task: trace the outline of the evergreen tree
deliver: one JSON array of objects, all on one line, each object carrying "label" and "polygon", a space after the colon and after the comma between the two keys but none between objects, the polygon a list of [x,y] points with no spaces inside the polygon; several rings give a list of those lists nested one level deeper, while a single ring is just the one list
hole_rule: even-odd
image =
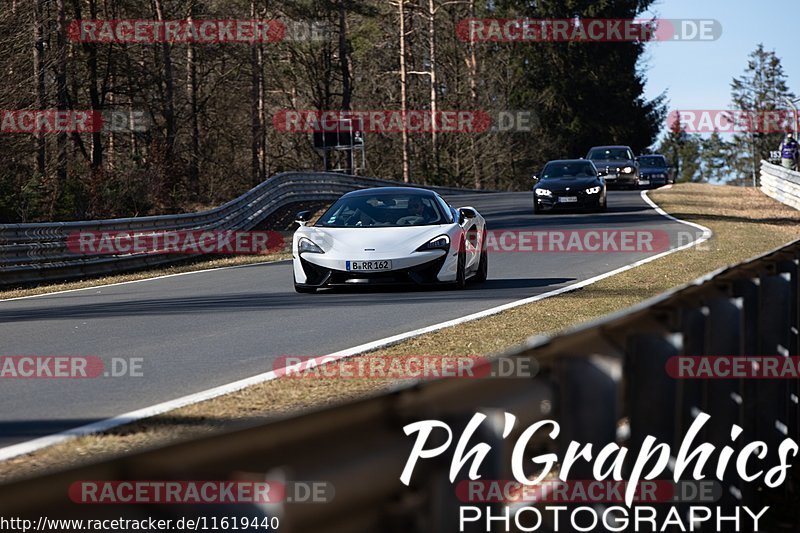
[{"label": "evergreen tree", "polygon": [[[731,85],[732,108],[749,112],[760,119],[764,118],[764,113],[785,108],[785,97],[793,97],[787,86],[786,79],[781,62],[774,51],[766,51],[762,43],[749,56],[747,68],[741,77],[733,79]],[[754,124],[751,131],[735,135],[732,142],[732,155],[730,162],[733,173],[728,182],[737,185],[754,184],[761,159],[769,159],[769,150],[774,150],[779,143],[782,136],[781,132],[766,133],[752,130],[761,128]]]},{"label": "evergreen tree", "polygon": [[732,151],[732,146],[730,142],[725,141],[716,130],[709,138],[702,140],[700,153],[701,157],[702,174],[705,181],[714,182],[722,182],[726,180],[730,174],[729,161]]},{"label": "evergreen tree", "polygon": [[676,119],[671,123],[669,132],[659,145],[658,152],[666,156],[667,160],[675,167],[675,182],[699,182],[706,181],[702,171],[701,154],[701,148],[702,142],[698,135],[687,133],[679,118],[681,113],[675,113]]}]

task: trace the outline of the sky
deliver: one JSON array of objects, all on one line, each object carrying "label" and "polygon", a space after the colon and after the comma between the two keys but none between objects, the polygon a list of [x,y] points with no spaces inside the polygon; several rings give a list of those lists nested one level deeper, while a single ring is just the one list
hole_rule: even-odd
[{"label": "sky", "polygon": [[714,19],[720,22],[722,33],[717,41],[654,42],[647,45],[642,65],[647,67],[645,95],[649,100],[666,91],[669,110],[682,109],[730,109],[730,84],[733,77],[741,77],[747,66],[748,55],[762,42],[767,50],[774,50],[781,60],[790,90],[800,98],[800,0],[658,0],[645,15],[665,19]]}]

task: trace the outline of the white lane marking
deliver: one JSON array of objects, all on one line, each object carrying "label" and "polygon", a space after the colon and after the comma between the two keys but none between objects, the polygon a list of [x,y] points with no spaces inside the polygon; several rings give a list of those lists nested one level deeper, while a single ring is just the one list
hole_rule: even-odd
[{"label": "white lane marking", "polygon": [[[0,449],[0,461],[31,453],[40,449],[78,437],[101,432],[123,425],[238,391],[250,386],[270,381],[280,377],[276,371],[271,371],[192,394],[55,434],[35,439]],[[666,213],[647,197],[647,191],[642,191],[641,195],[659,214],[679,223],[688,225],[702,231],[702,235],[696,240],[588,279],[548,292],[433,325],[363,344],[328,355],[324,359],[328,362],[353,356],[366,352],[392,345],[411,338],[496,314],[517,307],[576,290],[671,254],[703,243],[712,236],[712,231],[704,226],[678,219]],[[280,370],[280,374],[315,366],[315,362],[306,361]]]},{"label": "white lane marking", "polygon": [[[642,199],[647,203],[659,214],[673,221],[687,225],[699,230],[702,232],[701,240],[693,245],[695,245],[704,242],[710,238],[713,232],[708,228],[699,224],[686,221],[677,218],[664,211],[664,210],[652,201],[647,194],[648,191],[642,189],[641,194]],[[668,185],[661,188],[662,189],[671,189],[673,185]]]}]

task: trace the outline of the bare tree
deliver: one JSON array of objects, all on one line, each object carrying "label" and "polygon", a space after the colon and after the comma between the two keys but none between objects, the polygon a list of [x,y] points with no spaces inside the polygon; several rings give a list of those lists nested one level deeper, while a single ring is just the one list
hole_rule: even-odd
[{"label": "bare tree", "polygon": [[[56,14],[57,18],[56,37],[56,102],[58,110],[65,112],[68,108],[67,75],[67,38],[66,15],[64,0],[56,0]],[[68,148],[67,143],[67,132],[58,132],[56,139],[57,150],[56,179],[50,200],[49,213],[51,220],[55,215],[56,207],[67,181]]]},{"label": "bare tree", "polygon": [[[266,125],[264,93],[264,57],[263,44],[256,40],[251,44],[250,55],[251,81],[251,152],[252,156],[251,175],[252,184],[256,185],[266,179]],[[250,0],[250,15],[252,20],[256,20],[259,14],[257,7],[257,0]]]},{"label": "bare tree", "polygon": [[[34,38],[33,65],[35,84],[36,104],[38,108],[44,110],[47,106],[47,101],[45,83],[44,50],[44,44],[46,39],[44,33],[44,0],[34,0]],[[37,132],[35,137],[36,143],[36,168],[39,175],[43,177],[46,171],[46,142],[45,137],[42,132]],[[14,4],[14,11],[16,6],[16,1]]]},{"label": "bare tree", "polygon": [[[163,115],[165,120],[166,136],[166,152],[168,158],[171,155],[175,142],[177,128],[176,123],[174,97],[174,84],[171,54],[171,44],[165,40],[161,45],[162,75],[162,82],[164,91],[163,100]],[[156,17],[158,21],[165,21],[162,3],[162,0],[153,0]]]},{"label": "bare tree", "polygon": [[[399,59],[400,67],[399,74],[400,78],[401,100],[401,115],[405,123],[408,107],[407,84],[406,51],[407,42],[406,27],[405,0],[399,0],[397,4],[399,17]],[[401,135],[402,137],[402,178],[405,183],[410,183],[409,141],[407,128],[403,127]]]},{"label": "bare tree", "polygon": [[[199,170],[200,148],[200,137],[198,117],[197,70],[195,56],[195,47],[193,42],[187,43],[187,76],[186,85],[187,97],[189,105],[190,137],[190,147],[188,171],[189,192],[192,197],[197,198],[199,195]],[[188,13],[187,20],[190,25],[193,21],[194,13],[196,5],[195,0],[190,0],[188,8]]]}]

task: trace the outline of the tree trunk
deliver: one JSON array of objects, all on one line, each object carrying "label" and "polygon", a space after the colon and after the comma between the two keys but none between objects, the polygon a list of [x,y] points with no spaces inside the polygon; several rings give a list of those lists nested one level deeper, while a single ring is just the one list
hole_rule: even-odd
[{"label": "tree trunk", "polygon": [[[56,34],[56,53],[57,57],[56,72],[56,104],[59,111],[66,111],[68,107],[67,80],[67,37],[66,16],[64,0],[56,0],[57,23]],[[51,197],[49,213],[51,220],[55,218],[56,206],[60,201],[68,177],[67,170],[67,143],[68,137],[66,132],[59,132],[56,136],[57,153],[56,178]]]},{"label": "tree trunk", "polygon": [[[190,140],[190,149],[188,175],[189,187],[189,194],[194,199],[199,198],[199,169],[200,149],[198,113],[197,82],[197,71],[195,59],[195,45],[191,42],[187,44],[187,97],[189,102]],[[187,20],[191,23],[193,19],[195,4],[193,0],[189,6],[189,13]]]},{"label": "tree trunk", "polygon": [[430,105],[432,117],[432,126],[431,135],[432,153],[434,165],[434,175],[438,176],[440,168],[440,162],[438,146],[438,118],[437,79],[436,75],[437,61],[435,31],[435,17],[436,9],[434,4],[434,0],[428,0],[428,41],[430,53]]},{"label": "tree trunk", "polygon": [[[251,180],[253,187],[265,180],[266,166],[265,104],[264,100],[263,49],[261,43],[253,42],[251,46],[251,156],[252,160],[251,167]],[[256,20],[257,16],[256,0],[251,0],[251,19]]]},{"label": "tree trunk", "polygon": [[[470,41],[468,45],[468,56],[467,60],[469,85],[470,89],[470,100],[473,113],[477,108],[477,61],[476,48],[474,43]],[[482,189],[481,176],[478,167],[476,154],[477,150],[474,133],[470,138],[471,145],[470,156],[472,160],[473,184],[475,189]],[[469,9],[471,18],[475,18],[475,0],[469,0]]]},{"label": "tree trunk", "polygon": [[[44,52],[44,45],[45,41],[44,30],[43,15],[44,0],[34,0],[34,38],[33,65],[35,84],[36,103],[38,109],[42,110],[46,109],[47,105],[45,83]],[[37,132],[35,137],[36,145],[36,169],[40,177],[44,177],[46,170],[46,141],[43,133]]]},{"label": "tree trunk", "polygon": [[340,0],[338,8],[339,8],[339,56],[342,79],[342,99],[341,110],[351,110],[352,90],[349,53],[347,43],[347,24],[345,0]]},{"label": "tree trunk", "polygon": [[[171,59],[171,46],[169,42],[164,42],[161,47],[162,65],[162,71],[164,90],[163,112],[166,128],[166,150],[167,160],[172,153],[174,148],[176,134],[176,125],[174,101],[174,88],[173,71]],[[154,4],[157,21],[164,21],[164,15],[162,5],[162,0],[154,0]]]},{"label": "tree trunk", "polygon": [[[347,24],[345,0],[340,0],[338,5],[339,25],[339,59],[342,78],[342,97],[341,110],[346,111],[351,110],[351,103],[352,93],[351,78],[347,40]],[[346,168],[348,174],[354,174],[353,161],[353,150],[346,150]],[[350,134],[352,143],[353,129],[351,128]]]},{"label": "tree trunk", "polygon": [[[399,8],[399,29],[400,35],[399,48],[401,99],[401,116],[405,124],[407,112],[407,80],[406,57],[406,41],[405,18],[405,0],[399,0],[398,4]],[[410,183],[409,146],[409,141],[407,127],[402,127],[402,173],[404,183]]]},{"label": "tree trunk", "polygon": [[[102,105],[98,88],[98,67],[97,44],[91,42],[83,43],[83,47],[87,55],[88,87],[90,104],[92,112],[100,113],[102,110]],[[100,130],[94,130],[91,134],[91,139],[90,166],[94,171],[102,167],[103,159],[103,155],[102,134]],[[97,19],[97,13],[96,0],[87,0],[89,8],[89,17],[92,21]],[[80,4],[81,0],[73,0],[74,11],[76,20],[80,20],[83,18]]]}]

